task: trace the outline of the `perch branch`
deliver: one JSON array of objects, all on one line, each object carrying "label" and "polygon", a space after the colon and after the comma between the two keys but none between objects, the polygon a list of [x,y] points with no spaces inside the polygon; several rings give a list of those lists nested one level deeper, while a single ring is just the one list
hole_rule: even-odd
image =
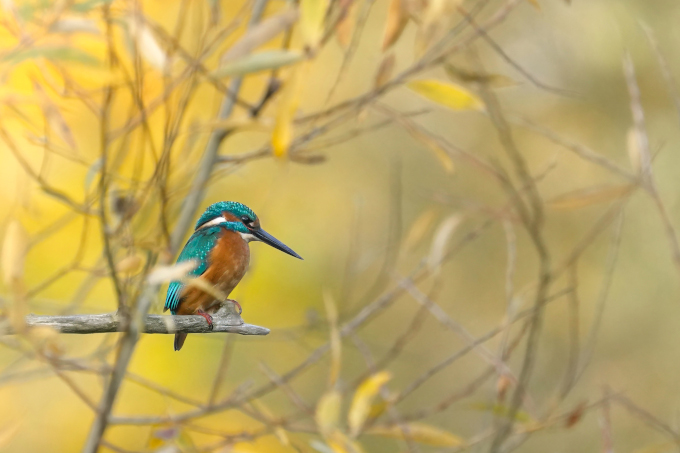
[{"label": "perch branch", "polygon": [[[235,333],[243,335],[266,335],[270,332],[268,328],[245,323],[239,315],[225,307],[213,315],[213,330],[210,330],[204,318],[200,316],[178,316],[146,315],[141,332],[152,334],[171,334],[176,332],[197,333],[216,333],[220,332]],[[124,327],[116,313],[56,316],[29,315],[25,317],[27,327],[47,326],[55,329],[62,333],[81,334],[87,334],[123,331]],[[0,332],[7,334],[17,333],[8,325],[7,330],[0,328]]]}]

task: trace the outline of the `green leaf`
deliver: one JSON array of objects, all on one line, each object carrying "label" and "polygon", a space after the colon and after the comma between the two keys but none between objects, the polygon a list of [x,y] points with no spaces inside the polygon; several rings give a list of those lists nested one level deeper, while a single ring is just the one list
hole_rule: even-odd
[{"label": "green leaf", "polygon": [[87,0],[87,1],[80,3],[75,4],[71,6],[71,9],[78,12],[86,12],[91,10],[99,6],[105,4],[110,3],[114,0]]},{"label": "green leaf", "polygon": [[14,64],[17,64],[24,61],[39,58],[45,58],[50,60],[82,63],[86,65],[94,66],[100,63],[94,56],[76,48],[59,46],[61,47],[39,47],[23,50],[3,56],[0,60]]},{"label": "green leaf", "polygon": [[417,80],[408,83],[407,86],[420,95],[430,100],[454,110],[479,110],[483,108],[483,102],[475,95],[461,86],[455,84],[442,82],[437,80]]},{"label": "green leaf", "polygon": [[227,63],[223,65],[213,72],[213,76],[218,77],[240,76],[245,74],[274,69],[289,65],[301,60],[304,56],[300,52],[281,50],[272,50],[251,54]]},{"label": "green leaf", "polygon": [[463,439],[449,432],[427,424],[414,422],[405,424],[408,430],[407,434],[397,425],[387,427],[375,426],[367,430],[366,434],[402,439],[409,438],[413,441],[437,447],[456,447],[465,444]]}]

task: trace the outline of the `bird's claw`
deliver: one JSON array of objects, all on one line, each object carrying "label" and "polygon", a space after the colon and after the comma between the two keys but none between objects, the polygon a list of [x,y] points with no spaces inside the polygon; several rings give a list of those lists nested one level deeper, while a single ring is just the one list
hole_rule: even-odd
[{"label": "bird's claw", "polygon": [[242,308],[240,304],[236,300],[228,299],[227,300],[227,301],[233,304],[238,310],[238,315],[241,315],[242,313]]},{"label": "bird's claw", "polygon": [[197,314],[205,318],[208,324],[209,330],[213,331],[213,323],[212,316],[202,310],[198,310],[200,311],[197,311]]}]

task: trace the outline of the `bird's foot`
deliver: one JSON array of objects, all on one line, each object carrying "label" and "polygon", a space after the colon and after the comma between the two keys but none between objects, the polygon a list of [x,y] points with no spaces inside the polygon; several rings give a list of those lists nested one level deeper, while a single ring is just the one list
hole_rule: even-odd
[{"label": "bird's foot", "polygon": [[238,310],[238,315],[241,315],[242,313],[242,308],[240,304],[236,300],[228,299],[227,300],[227,301],[233,304]]},{"label": "bird's foot", "polygon": [[208,324],[209,328],[209,330],[213,331],[213,321],[212,316],[204,311],[199,309],[196,313],[197,314],[205,318]]}]

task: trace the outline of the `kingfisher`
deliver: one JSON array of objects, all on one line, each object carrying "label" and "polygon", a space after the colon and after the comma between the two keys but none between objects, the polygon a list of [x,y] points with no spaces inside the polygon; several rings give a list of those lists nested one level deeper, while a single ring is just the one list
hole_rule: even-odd
[{"label": "kingfisher", "polygon": [[[196,260],[199,265],[187,275],[195,277],[201,276],[227,296],[231,293],[246,273],[250,258],[249,242],[260,241],[301,260],[298,254],[261,228],[259,219],[253,211],[242,203],[230,201],[222,201],[210,205],[198,219],[193,233],[185,245],[178,258],[177,263],[189,260]],[[205,318],[211,330],[213,325],[211,313],[217,311],[223,302],[196,287],[185,285],[180,281],[173,281],[169,284],[163,312],[170,310],[173,315],[199,315]],[[187,333],[175,333],[174,350],[179,352],[185,341]],[[232,302],[241,310],[240,303],[230,300]]]}]

